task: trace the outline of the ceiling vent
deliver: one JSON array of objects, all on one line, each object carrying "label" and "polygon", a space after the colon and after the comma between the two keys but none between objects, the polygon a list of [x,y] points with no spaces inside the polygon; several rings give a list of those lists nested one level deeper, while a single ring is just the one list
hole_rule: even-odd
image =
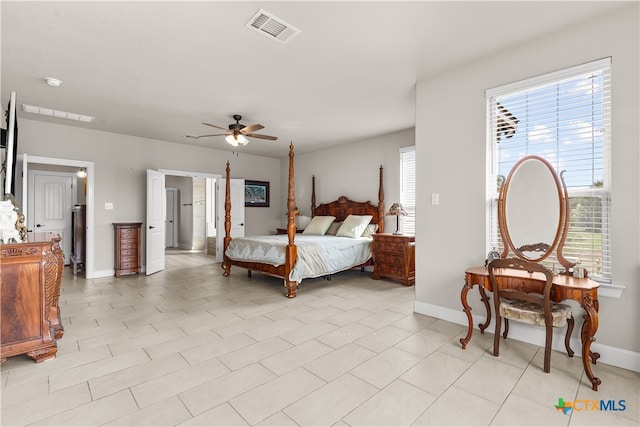
[{"label": "ceiling vent", "polygon": [[256,31],[271,39],[273,39],[283,44],[288,42],[302,31],[293,26],[265,11],[260,9],[249,21],[246,25],[247,27]]},{"label": "ceiling vent", "polygon": [[73,120],[79,121],[87,123],[92,123],[95,119],[95,117],[81,114],[68,112],[42,107],[29,105],[27,104],[22,104],[23,111],[29,113],[38,114],[57,118]]}]

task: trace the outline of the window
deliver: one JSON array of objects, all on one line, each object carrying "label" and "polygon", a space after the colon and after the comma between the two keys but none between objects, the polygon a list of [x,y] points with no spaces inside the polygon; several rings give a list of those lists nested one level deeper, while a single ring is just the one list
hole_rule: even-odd
[{"label": "window", "polygon": [[400,149],[400,181],[401,185],[400,192],[400,202],[404,207],[409,216],[403,216],[400,220],[400,231],[405,234],[415,235],[415,170],[415,146]]},{"label": "window", "polygon": [[[488,247],[502,248],[497,223],[497,201],[500,177],[506,177],[517,161],[525,155],[538,155],[548,160],[559,174],[563,171],[570,198],[570,216],[568,233],[563,254],[572,261],[579,259],[591,276],[603,282],[611,282],[611,260],[609,231],[611,192],[610,169],[610,62],[608,58],[487,91],[487,112],[489,155],[487,194],[488,216],[487,233]],[[549,258],[548,263],[557,262]]]}]

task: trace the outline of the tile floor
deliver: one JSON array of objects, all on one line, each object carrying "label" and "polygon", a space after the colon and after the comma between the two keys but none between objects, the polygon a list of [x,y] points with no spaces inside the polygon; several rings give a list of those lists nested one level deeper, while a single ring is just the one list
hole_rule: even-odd
[{"label": "tile floor", "polygon": [[[250,279],[243,270],[233,269],[231,278],[224,278],[218,265],[204,254],[167,254],[167,270],[148,277],[139,275],[87,280],[65,273],[60,301],[65,330],[56,359],[39,364],[24,356],[11,357],[1,367],[1,425],[92,426],[104,425],[135,426],[206,425],[215,426],[258,425],[262,426],[459,425],[639,425],[640,374],[599,363],[594,370],[603,382],[599,392],[593,392],[583,374],[581,360],[554,352],[551,375],[541,372],[543,349],[510,339],[501,344],[501,358],[491,356],[492,335],[476,333],[465,351],[458,344],[465,327],[413,313],[414,290],[387,280],[372,281],[365,272],[351,271],[334,276],[331,281],[320,279],[303,281],[297,299],[285,299],[280,281],[256,273]],[[561,396],[565,401],[625,399],[625,411],[572,411],[567,416],[553,407]]]}]

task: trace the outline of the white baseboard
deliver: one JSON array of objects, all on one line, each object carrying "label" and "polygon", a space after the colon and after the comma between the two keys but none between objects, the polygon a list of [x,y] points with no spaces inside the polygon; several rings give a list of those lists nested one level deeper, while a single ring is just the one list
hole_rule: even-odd
[{"label": "white baseboard", "polygon": [[104,270],[98,271],[94,270],[93,275],[92,277],[88,277],[88,279],[100,278],[109,277],[113,277],[115,273],[114,269],[109,269],[111,270]]},{"label": "white baseboard", "polygon": [[[591,347],[592,351],[600,354],[599,362],[638,372],[640,372],[640,353],[594,342]],[[455,310],[422,302],[416,301],[414,310],[417,313],[434,317],[464,326],[468,325],[467,315],[461,310]],[[510,322],[509,337],[514,339],[540,346],[544,346],[545,335],[543,328],[515,322]],[[564,333],[560,334],[554,334],[553,341],[553,349],[560,351],[565,351],[564,344]],[[474,330],[478,330],[478,324],[486,322],[486,316],[473,314]],[[579,338],[575,337],[571,341],[572,349],[578,349],[576,356],[580,357],[581,342]],[[495,327],[495,323],[493,319],[486,331],[492,333]]]},{"label": "white baseboard", "polygon": [[[108,277],[115,277],[115,269],[110,269],[112,270],[108,270],[94,271],[92,277],[87,277],[87,279],[92,279]],[[146,272],[145,266],[141,266],[141,274]]]}]

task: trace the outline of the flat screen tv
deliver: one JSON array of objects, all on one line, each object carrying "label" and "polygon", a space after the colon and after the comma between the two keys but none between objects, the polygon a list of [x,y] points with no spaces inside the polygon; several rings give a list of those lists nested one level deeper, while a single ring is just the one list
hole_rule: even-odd
[{"label": "flat screen tv", "polygon": [[11,92],[10,98],[6,114],[6,130],[2,129],[1,147],[4,151],[2,168],[4,177],[3,188],[3,193],[15,196],[15,179],[17,155],[17,138],[18,132],[16,108],[16,92]]}]

